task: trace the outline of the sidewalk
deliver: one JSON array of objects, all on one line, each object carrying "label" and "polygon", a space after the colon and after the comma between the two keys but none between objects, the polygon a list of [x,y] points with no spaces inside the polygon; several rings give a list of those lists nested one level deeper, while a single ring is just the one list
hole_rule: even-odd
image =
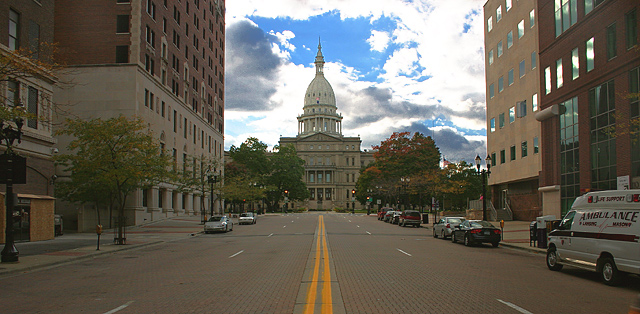
[{"label": "sidewalk", "polygon": [[99,250],[97,250],[98,235],[90,233],[67,233],[51,240],[43,241],[15,243],[19,253],[19,263],[0,263],[0,276],[8,275],[38,269],[42,269],[53,266],[81,260],[91,259],[97,256],[123,251],[137,249],[175,240],[187,238],[195,235],[203,230],[200,216],[179,216],[149,223],[145,225],[126,227],[126,245],[117,245],[113,244],[115,229],[104,230],[100,238]]}]

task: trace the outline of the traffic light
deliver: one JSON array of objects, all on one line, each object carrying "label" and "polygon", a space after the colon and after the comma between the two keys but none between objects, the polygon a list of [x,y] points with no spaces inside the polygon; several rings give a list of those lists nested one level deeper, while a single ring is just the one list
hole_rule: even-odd
[{"label": "traffic light", "polygon": [[285,190],[284,192],[286,197],[287,195],[288,197],[288,192],[289,194],[288,190]]},{"label": "traffic light", "polygon": [[355,189],[352,189],[351,193],[353,198],[354,195],[355,197]]}]

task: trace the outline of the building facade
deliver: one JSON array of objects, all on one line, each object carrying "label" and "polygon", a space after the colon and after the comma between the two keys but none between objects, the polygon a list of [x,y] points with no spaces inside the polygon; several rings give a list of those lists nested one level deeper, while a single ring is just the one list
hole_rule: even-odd
[{"label": "building facade", "polygon": [[578,0],[566,1],[538,0],[541,102],[541,111],[535,115],[541,126],[542,169],[540,175],[540,190],[545,214],[554,214],[558,216],[567,212],[576,197],[588,191],[618,189],[640,188],[640,151],[638,127],[631,122],[640,116],[638,98],[630,95],[639,91],[640,52],[638,42],[638,16],[640,12],[640,3],[636,0]]},{"label": "building facade", "polygon": [[[13,143],[14,151],[26,159],[26,184],[13,184],[13,191],[18,195],[18,202],[14,212],[14,236],[17,241],[44,240],[53,238],[53,195],[54,165],[52,157],[56,151],[54,147],[55,140],[52,134],[52,101],[53,89],[58,80],[51,72],[51,51],[54,40],[53,29],[54,18],[53,11],[54,0],[8,0],[0,2],[0,49],[2,63],[0,67],[0,106],[14,107],[21,106],[31,117],[25,120],[22,129],[22,139]],[[5,229],[4,202],[1,203],[0,229]],[[6,149],[4,141],[0,149],[1,155]],[[0,189],[4,195],[5,188],[4,184],[0,184]],[[4,232],[1,233],[0,242],[4,242]],[[14,60],[18,66],[10,65]]]},{"label": "building facade", "polygon": [[[217,160],[220,166],[212,171],[221,176],[223,162],[225,25],[225,0],[123,0],[103,1],[57,0],[55,12],[55,40],[59,44],[60,58],[67,67],[61,77],[74,83],[64,88],[56,89],[54,97],[56,102],[67,107],[72,116],[84,118],[109,118],[121,115],[141,117],[145,120],[165,151],[173,156],[174,162],[180,165],[195,164],[198,160],[209,159]],[[201,193],[179,193],[173,185],[162,184],[149,190],[138,190],[131,198],[126,207],[127,224],[136,224],[182,214],[200,214],[202,210],[209,212],[210,197]],[[65,223],[81,231],[93,228],[97,221],[95,207],[63,204],[59,211],[65,214]],[[64,149],[70,138],[59,138],[59,150]],[[214,211],[219,212],[222,204],[216,198]],[[64,173],[59,173],[59,180],[64,179]]]},{"label": "building facade", "polygon": [[304,98],[303,113],[298,116],[298,133],[296,137],[280,137],[279,146],[294,145],[300,158],[305,161],[305,176],[304,180],[310,192],[310,199],[298,205],[310,209],[364,208],[352,198],[352,191],[356,186],[360,168],[373,162],[373,153],[366,150],[361,151],[361,141],[359,137],[345,137],[342,133],[342,115],[338,113],[335,95],[331,86],[324,76],[324,57],[319,43],[315,64],[316,74],[306,91]]},{"label": "building facade", "polygon": [[491,203],[498,212],[510,213],[511,218],[518,220],[532,220],[541,213],[538,188],[538,176],[541,168],[540,151],[540,126],[534,116],[539,109],[538,37],[538,26],[536,0],[488,0],[484,6],[484,21],[486,87],[487,139],[487,151],[491,159],[489,182],[491,194]]}]

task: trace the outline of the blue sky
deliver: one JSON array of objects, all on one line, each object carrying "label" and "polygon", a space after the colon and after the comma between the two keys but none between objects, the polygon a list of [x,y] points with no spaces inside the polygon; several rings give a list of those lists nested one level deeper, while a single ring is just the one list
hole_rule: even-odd
[{"label": "blue sky", "polygon": [[338,112],[343,115],[343,135],[360,136],[365,149],[378,144],[394,132],[411,131],[433,136],[443,155],[450,161],[471,160],[478,154],[485,157],[486,134],[483,33],[482,0],[417,1],[397,0],[270,0],[227,0],[225,120],[225,148],[242,143],[247,137],[256,137],[271,147],[277,144],[280,136],[295,136],[297,132],[296,118],[302,111],[305,90],[315,75],[314,62],[320,37],[325,61],[325,75],[336,93]]}]

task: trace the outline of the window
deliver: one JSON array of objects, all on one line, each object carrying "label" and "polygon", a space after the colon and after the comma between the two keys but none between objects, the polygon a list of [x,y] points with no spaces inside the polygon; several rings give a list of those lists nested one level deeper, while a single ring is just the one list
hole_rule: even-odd
[{"label": "window", "polygon": [[499,128],[503,128],[505,124],[505,114],[503,113],[502,112],[499,116]]},{"label": "window", "polygon": [[147,25],[146,28],[146,42],[152,46],[150,47],[154,47],[155,49],[155,31],[153,30]]},{"label": "window", "polygon": [[9,39],[8,46],[11,51],[19,49],[19,36],[18,38],[19,28],[20,16],[15,10],[9,9]]},{"label": "window", "polygon": [[626,44],[627,50],[638,44],[638,25],[637,21],[636,10],[635,9],[625,15],[626,40]]},{"label": "window", "polygon": [[539,152],[539,141],[538,137],[534,137],[533,140],[533,153],[536,154]]},{"label": "window", "polygon": [[509,108],[509,123],[511,123],[515,122],[515,106]]},{"label": "window", "polygon": [[524,36],[525,27],[524,24],[524,20],[521,20],[518,24],[517,29],[518,27],[518,37],[519,39]]},{"label": "window", "polygon": [[310,195],[310,200],[315,200],[315,189],[311,188],[309,189]]},{"label": "window", "polygon": [[616,145],[616,136],[607,131],[610,127],[615,127],[615,94],[614,81],[612,80],[590,90],[589,95],[590,128],[591,140],[591,169],[592,187],[596,189],[608,190],[617,188]]},{"label": "window", "polygon": [[166,35],[167,31],[167,19],[163,17],[162,25],[163,33],[165,33]]},{"label": "window", "polygon": [[493,64],[494,60],[494,54],[493,49],[489,51],[488,57],[488,61],[489,65]]},{"label": "window", "polygon": [[496,21],[499,22],[501,20],[502,16],[502,10],[501,6],[498,6],[496,10]]},{"label": "window", "polygon": [[331,190],[330,188],[326,188],[325,191],[325,199],[327,200],[331,200],[332,195],[331,194]]},{"label": "window", "polygon": [[489,89],[489,94],[491,100],[495,95],[494,92],[494,84],[490,84]]},{"label": "window", "polygon": [[491,153],[491,166],[495,166],[497,163],[496,153],[494,152],[495,153]]},{"label": "window", "polygon": [[527,157],[528,153],[527,141],[523,141],[521,144],[521,158]]},{"label": "window", "polygon": [[538,109],[538,95],[537,93],[532,96],[532,111],[537,111]]},{"label": "window", "polygon": [[508,71],[508,85],[511,86],[514,82],[514,70],[513,68]]},{"label": "window", "polygon": [[20,95],[19,91],[20,91],[18,82],[14,80],[9,80],[8,83],[7,96],[6,94],[7,100],[7,105],[10,107],[14,107],[19,104],[20,100]]},{"label": "window", "polygon": [[310,173],[309,176],[309,182],[313,182],[311,183],[315,182],[315,175],[314,173]]},{"label": "window", "polygon": [[116,58],[115,63],[128,63],[129,61],[129,47],[127,46],[116,46]]},{"label": "window", "polygon": [[117,22],[116,33],[129,33],[129,15],[117,15]]},{"label": "window", "polygon": [[556,62],[556,76],[557,82],[556,80],[557,86],[557,88],[561,88],[563,85],[563,72],[562,59],[558,59]]},{"label": "window", "polygon": [[151,74],[152,75],[156,74],[155,73],[155,61],[147,54],[145,54],[145,70]]},{"label": "window", "polygon": [[589,72],[594,69],[594,59],[595,55],[594,50],[594,39],[593,37],[587,41],[586,44],[586,71]]},{"label": "window", "polygon": [[147,0],[147,2],[146,9],[148,14],[155,20],[155,12],[156,10],[155,5],[151,0]]},{"label": "window", "polygon": [[500,77],[498,81],[498,91],[501,92],[504,90],[504,82],[503,77]]},{"label": "window", "polygon": [[514,145],[510,147],[510,161],[514,161],[516,158],[516,146]]},{"label": "window", "polygon": [[505,150],[501,150],[500,153],[500,163],[503,164],[506,162],[506,155]]},{"label": "window", "polygon": [[577,97],[566,101],[560,104],[565,108],[565,112],[559,116],[560,128],[560,163],[561,185],[561,210],[564,214],[571,206],[576,197],[580,195],[579,157],[578,124],[578,103]]},{"label": "window", "polygon": [[487,20],[487,32],[491,32],[493,26],[492,25],[492,17],[490,16]]},{"label": "window", "polygon": [[579,61],[578,48],[576,48],[572,50],[572,80],[574,80],[578,78],[579,76]]},{"label": "window", "polygon": [[535,9],[530,11],[529,16],[530,28],[533,28],[535,25]]},{"label": "window", "polygon": [[525,66],[525,60],[522,60],[519,64],[519,77],[521,78],[526,75],[525,74],[526,69]]},{"label": "window", "polygon": [[32,58],[37,59],[39,58],[40,38],[40,25],[35,22],[36,21],[30,20],[29,23],[29,50],[31,54]]},{"label": "window", "polygon": [[594,8],[605,1],[606,0],[584,0],[585,14],[585,15],[591,12],[593,9]]},{"label": "window", "polygon": [[512,0],[506,0],[505,6],[506,8],[507,13],[512,7]]},{"label": "window", "polygon": [[513,31],[509,31],[507,35],[507,47],[508,49],[512,47],[513,43]]},{"label": "window", "polygon": [[617,56],[616,41],[616,25],[615,23],[607,27],[606,31],[607,51],[606,49],[607,55],[607,60],[610,60]]},{"label": "window", "polygon": [[527,105],[526,100],[524,100],[516,103],[517,107],[517,117],[520,118],[525,117],[527,114]]},{"label": "window", "polygon": [[531,53],[531,70],[535,69],[537,66],[537,54],[535,51]]},{"label": "window", "polygon": [[497,55],[498,57],[502,56],[503,52],[503,48],[502,41],[500,41],[497,45]]},{"label": "window", "polygon": [[549,94],[551,91],[551,72],[550,67],[546,67],[548,68],[545,68],[544,77],[545,75],[545,94]]},{"label": "window", "polygon": [[555,0],[555,21],[556,37],[560,36],[563,32],[567,30],[573,25],[577,22],[577,0]]},{"label": "window", "polygon": [[144,105],[147,107],[149,107],[150,98],[150,94],[148,89],[145,89],[145,96]]},{"label": "window", "polygon": [[491,133],[495,132],[496,128],[495,123],[495,118],[491,118],[490,123],[490,131]]},{"label": "window", "polygon": [[[29,86],[28,89],[27,109],[27,113],[34,117],[38,117],[38,91],[36,88]],[[37,129],[37,119],[33,118],[29,118],[28,120],[27,118],[27,126],[34,129]]]}]

